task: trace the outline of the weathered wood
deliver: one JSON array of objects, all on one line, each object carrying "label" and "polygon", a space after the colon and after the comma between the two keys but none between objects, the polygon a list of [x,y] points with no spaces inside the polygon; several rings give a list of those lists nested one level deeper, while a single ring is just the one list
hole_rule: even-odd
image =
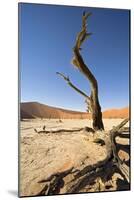
[{"label": "weathered wood", "polygon": [[78,34],[76,39],[76,43],[73,49],[74,55],[72,63],[77,67],[80,71],[88,80],[91,86],[91,94],[89,99],[88,102],[92,116],[93,122],[93,126],[94,130],[104,130],[104,125],[103,125],[101,107],[99,102],[98,93],[98,85],[97,81],[95,77],[90,70],[86,65],[80,53],[81,47],[81,46],[86,39],[91,35],[91,33],[87,33],[87,27],[86,22],[87,18],[92,14],[90,13],[85,13],[84,11],[82,19],[82,29]]},{"label": "weathered wood", "polygon": [[113,132],[119,132],[121,128],[123,128],[124,125],[127,124],[128,120],[129,122],[129,118],[124,119],[119,125],[118,125],[112,128],[110,132],[113,133],[111,132],[115,133]]},{"label": "weathered wood", "polygon": [[129,132],[130,130],[130,128],[128,127],[123,127],[117,132]]},{"label": "weathered wood", "polygon": [[77,88],[70,80],[68,76],[67,78],[64,74],[57,72],[55,73],[59,75],[67,82],[68,85],[80,94],[86,98],[90,99],[89,98],[88,95],[87,95],[82,91],[79,89],[78,90],[78,86]]},{"label": "weathered wood", "polygon": [[94,133],[95,132],[92,128],[88,127],[83,127],[85,128],[70,129],[58,129],[54,130],[56,129],[48,130],[41,128],[38,130],[39,129],[34,129],[35,132],[39,134],[42,133],[47,133],[45,134],[50,133],[58,133],[62,132],[60,133],[65,132],[76,132],[81,131],[90,132]]},{"label": "weathered wood", "polygon": [[119,125],[115,127],[110,131],[111,137],[111,145],[112,153],[114,158],[114,162],[116,166],[117,166],[121,173],[123,175],[127,182],[129,182],[129,169],[127,165],[119,158],[116,145],[116,141],[115,139],[118,135],[119,137],[119,135],[118,131],[129,121],[128,117],[127,119],[123,120]]},{"label": "weathered wood", "polygon": [[75,45],[73,49],[74,56],[72,60],[72,64],[87,78],[90,84],[91,88],[91,92],[90,96],[87,95],[82,91],[75,86],[70,82],[69,78],[58,72],[56,73],[59,75],[67,82],[67,84],[80,94],[86,98],[86,102],[88,106],[88,108],[87,110],[91,112],[92,117],[93,121],[93,127],[95,131],[100,130],[104,130],[104,124],[103,126],[101,107],[99,102],[98,93],[98,85],[97,81],[95,77],[88,67],[86,65],[80,53],[80,50],[82,50],[81,46],[85,41],[88,38],[93,34],[91,33],[87,33],[87,26],[86,21],[91,14],[92,13],[87,13],[83,12],[82,21],[82,30],[77,34],[76,41]]}]

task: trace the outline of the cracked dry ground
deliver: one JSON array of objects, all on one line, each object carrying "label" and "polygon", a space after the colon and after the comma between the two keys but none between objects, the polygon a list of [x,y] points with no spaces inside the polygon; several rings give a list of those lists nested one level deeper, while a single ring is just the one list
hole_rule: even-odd
[{"label": "cracked dry ground", "polygon": [[[108,133],[107,131],[101,134],[97,133],[94,134],[85,130],[80,131],[71,133],[67,132],[59,133],[53,133],[43,134],[32,133],[34,127],[30,126],[24,129],[31,134],[23,134],[20,138],[20,196],[52,195],[55,194],[76,193],[106,191],[125,190],[129,190],[129,184],[123,180],[123,177],[117,172],[113,172],[109,165],[101,169],[98,173],[97,168],[98,164],[103,163],[107,156],[107,149],[106,145],[101,145],[93,141],[97,138],[103,138],[108,137]],[[116,139],[119,157],[126,162],[128,166],[130,165],[129,160],[129,133],[124,134],[128,136],[125,138],[121,138],[117,137]],[[109,174],[108,168],[111,172]]]}]

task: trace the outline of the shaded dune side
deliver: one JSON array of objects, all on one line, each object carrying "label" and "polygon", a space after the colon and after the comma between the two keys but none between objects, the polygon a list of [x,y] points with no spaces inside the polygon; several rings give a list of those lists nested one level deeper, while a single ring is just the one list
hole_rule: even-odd
[{"label": "shaded dune side", "polygon": [[[26,119],[39,118],[58,119],[91,119],[91,115],[88,113],[84,112],[80,112],[68,110],[63,109],[49,106],[47,105],[41,104],[37,102],[27,102],[25,103],[21,103],[20,109],[21,107],[20,114],[21,119]],[[113,109],[107,110],[103,112],[103,118],[125,118],[129,117],[129,109],[127,106],[126,108],[120,109]]]},{"label": "shaded dune side", "polygon": [[33,116],[27,112],[22,109],[21,108],[20,117],[22,119],[32,119],[37,118]]}]

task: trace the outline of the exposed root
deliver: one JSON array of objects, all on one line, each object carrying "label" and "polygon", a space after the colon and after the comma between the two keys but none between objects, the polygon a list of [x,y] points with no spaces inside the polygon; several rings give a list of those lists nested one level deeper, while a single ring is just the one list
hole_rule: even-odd
[{"label": "exposed root", "polygon": [[130,128],[128,127],[123,127],[119,129],[121,130],[117,131],[122,133],[123,132],[129,132],[130,130]]},{"label": "exposed root", "polygon": [[56,129],[46,130],[43,128],[40,130],[34,129],[35,132],[39,134],[42,133],[47,133],[45,134],[50,133],[54,133],[69,132],[74,132],[85,131],[94,133],[95,132],[92,128],[88,127],[83,127],[85,128],[71,129],[60,129],[54,130]]},{"label": "exposed root", "polygon": [[128,118],[126,119],[120,123],[117,127],[115,127],[110,131],[111,137],[112,153],[113,157],[114,157],[113,161],[114,163],[120,171],[120,173],[124,176],[124,180],[125,178],[128,183],[129,181],[129,169],[127,165],[126,166],[125,162],[120,159],[118,155],[116,144],[115,138],[120,135],[118,133],[118,132],[129,120]]},{"label": "exposed root", "polygon": [[[115,139],[118,136],[123,136],[124,137],[128,134],[121,134],[120,130],[128,121],[128,119],[125,119],[122,123],[112,129],[109,133],[109,137],[105,140],[103,145],[106,145],[107,151],[107,156],[105,160],[101,161],[94,165],[86,166],[80,170],[78,170],[73,167],[65,171],[59,172],[55,174],[53,174],[49,177],[47,179],[41,180],[37,183],[41,184],[40,183],[44,184],[44,188],[36,195],[48,195],[57,194],[61,193],[62,188],[64,188],[65,179],[69,180],[66,184],[65,189],[65,193],[77,193],[79,192],[88,186],[88,191],[89,191],[91,190],[89,189],[94,187],[94,191],[107,191],[110,187],[113,188],[112,184],[113,184],[114,181],[113,176],[115,173],[120,174],[127,188],[129,189],[129,168],[126,164],[124,160],[122,161],[118,155],[117,145]],[[58,132],[62,132],[64,130],[58,130]],[[84,129],[79,129],[82,130]],[[73,131],[75,130],[70,130]]]}]

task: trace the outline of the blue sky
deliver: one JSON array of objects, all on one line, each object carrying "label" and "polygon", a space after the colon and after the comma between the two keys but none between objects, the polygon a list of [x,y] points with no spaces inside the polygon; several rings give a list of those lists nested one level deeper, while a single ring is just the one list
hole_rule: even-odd
[{"label": "blue sky", "polygon": [[61,6],[55,6],[36,4],[31,4],[19,3],[19,61],[21,84],[21,102],[30,101],[35,101],[49,105],[69,109],[84,111],[86,110],[86,106],[84,102],[84,98],[67,85],[65,81],[55,74],[58,71],[69,76],[71,81],[79,88],[89,94],[90,94],[90,85],[83,75],[70,63],[73,55],[72,49],[75,43],[76,34],[81,30],[81,17],[84,10],[92,12],[92,16],[88,20],[88,31],[94,34],[84,43],[82,53],[85,62],[95,76],[98,81],[99,89],[99,97],[102,110],[109,108],[119,108],[129,106],[129,10],[118,10],[94,8],[73,7]]}]

